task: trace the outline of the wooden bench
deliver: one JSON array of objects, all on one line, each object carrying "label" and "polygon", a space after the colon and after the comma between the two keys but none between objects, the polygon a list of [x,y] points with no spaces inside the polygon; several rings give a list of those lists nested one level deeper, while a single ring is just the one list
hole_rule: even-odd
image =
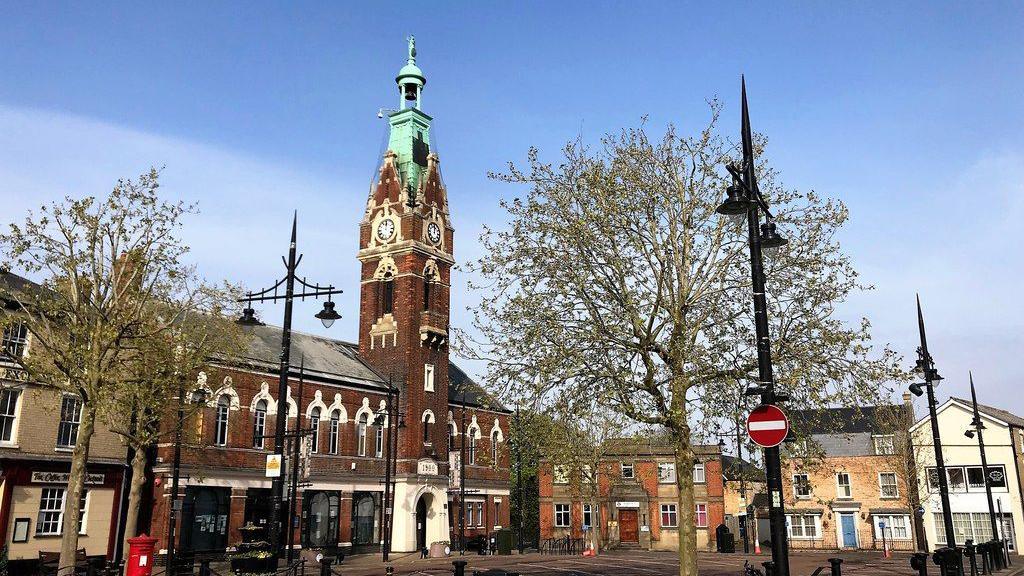
[{"label": "wooden bench", "polygon": [[[58,572],[60,552],[49,552],[39,551],[39,571],[42,576],[55,576]],[[83,572],[87,570],[89,561],[84,548],[76,550],[75,573]]]}]

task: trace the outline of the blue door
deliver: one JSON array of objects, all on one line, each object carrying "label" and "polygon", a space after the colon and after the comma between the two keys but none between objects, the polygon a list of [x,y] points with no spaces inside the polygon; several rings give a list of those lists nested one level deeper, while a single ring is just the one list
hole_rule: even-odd
[{"label": "blue door", "polygon": [[841,522],[842,544],[843,548],[854,548],[857,546],[856,537],[855,520],[853,514],[841,514],[840,517]]}]

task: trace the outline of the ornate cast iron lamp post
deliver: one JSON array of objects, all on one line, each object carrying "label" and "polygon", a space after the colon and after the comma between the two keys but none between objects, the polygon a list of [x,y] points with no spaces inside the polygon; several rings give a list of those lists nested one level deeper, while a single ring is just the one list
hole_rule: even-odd
[{"label": "ornate cast iron lamp post", "polygon": [[[991,527],[993,535],[993,541],[1001,540],[996,511],[993,499],[989,467],[988,467],[983,434],[983,430],[986,428],[980,416],[973,379],[973,374],[969,373],[973,414],[971,424],[975,430],[966,430],[965,436],[972,439],[977,435],[988,507],[989,511]],[[1000,547],[1002,550],[1002,541]]]},{"label": "ornate cast iron lamp post", "polygon": [[[776,392],[772,369],[762,250],[771,251],[786,244],[787,240],[778,234],[767,204],[758,187],[755,171],[751,132],[744,79],[742,85],[742,144],[743,164],[739,167],[727,165],[734,182],[727,189],[727,199],[718,207],[717,212],[740,220],[746,216],[750,258],[759,374],[759,384],[746,390],[745,395],[760,395],[761,404],[774,404],[789,398]],[[788,545],[779,447],[764,449],[767,483],[769,493],[772,558],[775,576],[789,576]],[[760,212],[764,212],[766,220],[765,224],[760,224]]]},{"label": "ornate cast iron lamp post", "polygon": [[[274,441],[274,453],[282,462],[284,457],[287,410],[286,404],[290,359],[292,311],[294,299],[318,298],[327,297],[323,310],[315,315],[328,328],[341,316],[335,311],[331,296],[344,292],[331,285],[320,285],[296,276],[296,270],[302,258],[296,251],[296,233],[297,213],[293,218],[288,258],[284,260],[287,274],[270,287],[258,292],[249,292],[237,302],[246,304],[243,315],[237,322],[242,325],[261,325],[251,305],[255,302],[271,302],[284,301],[284,317],[282,330],[278,392],[277,397],[279,405],[276,415]],[[285,479],[282,473],[272,479],[272,503],[268,538],[274,547],[275,553],[280,558],[282,505],[284,498]],[[300,285],[300,293],[295,293],[295,283]],[[279,293],[283,286],[284,294]]]}]

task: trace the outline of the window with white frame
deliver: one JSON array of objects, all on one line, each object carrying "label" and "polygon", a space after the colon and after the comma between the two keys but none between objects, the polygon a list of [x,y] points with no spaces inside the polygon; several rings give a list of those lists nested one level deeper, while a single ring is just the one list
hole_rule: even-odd
[{"label": "window with white frame", "polygon": [[846,472],[840,472],[836,474],[837,490],[837,498],[842,499],[848,499],[852,498],[852,486],[850,474]]},{"label": "window with white frame", "polygon": [[18,359],[24,356],[28,340],[28,331],[27,324],[23,322],[15,322],[4,327],[2,334],[2,340],[0,340],[0,357]]},{"label": "window with white frame", "polygon": [[265,447],[265,438],[267,410],[268,405],[267,401],[261,399],[256,403],[253,414],[253,448],[262,449]]},{"label": "window with white frame", "polygon": [[553,482],[556,484],[567,484],[569,480],[568,475],[568,468],[564,465],[554,465],[553,470]]},{"label": "window with white frame", "polygon": [[620,462],[621,477],[625,479],[630,479],[634,478],[634,464],[631,462]]},{"label": "window with white frame", "polygon": [[674,463],[670,462],[662,462],[658,464],[658,477],[659,483],[672,484],[676,483],[676,472]]},{"label": "window with white frame", "polygon": [[909,529],[910,523],[908,515],[873,515],[875,538],[879,540],[883,539],[883,525],[885,539],[909,540],[911,534]]},{"label": "window with white frame", "polygon": [[358,418],[357,427],[357,452],[358,456],[366,456],[367,432],[367,428],[369,419],[367,414],[365,413]]},{"label": "window with white frame", "polygon": [[58,448],[73,448],[77,441],[79,428],[81,423],[82,405],[80,398],[72,395],[64,395],[62,399],[60,418],[58,429],[57,444]]},{"label": "window with white frame", "polygon": [[0,442],[5,443],[14,443],[17,420],[17,413],[18,403],[21,393],[21,389],[11,388],[6,388],[0,391]]},{"label": "window with white frame", "polygon": [[496,429],[491,435],[491,463],[493,468],[497,469],[499,462],[499,454],[498,450],[499,442],[499,434]]},{"label": "window with white frame", "polygon": [[230,407],[230,396],[223,395],[218,398],[215,410],[214,443],[217,446],[226,446],[228,441],[228,422]]},{"label": "window with white frame", "polygon": [[434,387],[434,376],[435,372],[433,364],[426,364],[424,367],[424,390],[428,392],[433,392],[435,388]]},{"label": "window with white frame", "polygon": [[895,453],[895,435],[874,435],[873,439],[875,454],[878,455],[891,455]]},{"label": "window with white frame", "polygon": [[483,514],[484,508],[484,502],[477,502],[475,508],[476,506],[476,526],[480,527],[484,526]]},{"label": "window with white frame", "polygon": [[820,538],[820,515],[802,514],[796,514],[792,515],[787,515],[790,537],[796,539],[813,539]]},{"label": "window with white frame", "polygon": [[583,519],[583,524],[585,527],[594,528],[593,517],[593,505],[589,503],[584,503],[582,507]]},{"label": "window with white frame", "polygon": [[660,504],[661,520],[661,526],[664,528],[674,528],[678,527],[678,516],[677,505],[673,503]]},{"label": "window with white frame", "polygon": [[310,434],[310,453],[316,453],[319,451],[319,427],[321,416],[321,409],[318,407],[314,407],[310,414],[309,430]]},{"label": "window with white frame", "polygon": [[695,505],[695,526],[698,528],[706,528],[708,525],[707,504],[699,503]]},{"label": "window with white frame", "polygon": [[894,499],[899,497],[897,481],[897,477],[895,473],[887,472],[879,473],[880,497],[886,499]]},{"label": "window with white frame", "polygon": [[570,527],[570,504],[557,503],[554,505],[555,519],[555,527],[562,528],[566,528]]},{"label": "window with white frame", "polygon": [[456,442],[457,433],[456,428],[454,423],[449,423],[448,448],[449,452],[453,452],[457,449]]},{"label": "window with white frame", "polygon": [[794,496],[798,499],[810,499],[812,491],[807,473],[793,474],[793,484]]},{"label": "window with white frame", "polygon": [[[968,539],[978,542],[990,541],[993,537],[988,512],[968,513],[953,512],[952,516],[954,531],[954,535],[957,544],[963,544]],[[936,511],[933,515],[934,524],[936,529],[936,543],[946,545],[945,533],[942,513]],[[1009,519],[1010,515],[1004,515],[1004,519]]]},{"label": "window with white frame", "polygon": [[379,424],[375,426],[375,457],[379,458],[383,457],[384,441],[384,428],[383,424]]},{"label": "window with white frame", "polygon": [[340,411],[336,409],[331,412],[329,423],[329,446],[328,453],[334,455],[338,454],[340,439]]},{"label": "window with white frame", "polygon": [[468,445],[467,450],[468,454],[467,459],[469,465],[476,465],[476,436],[479,431],[475,428],[471,428],[468,432]]},{"label": "window with white frame", "polygon": [[[39,511],[36,526],[36,535],[61,535],[64,518],[65,489],[57,487],[47,487],[42,489],[41,494]],[[80,534],[85,534],[87,505],[88,499],[88,490],[83,490],[80,502]]]},{"label": "window with white frame", "polygon": [[702,484],[706,482],[706,476],[705,465],[703,462],[699,462],[694,465],[693,474],[693,482],[696,484]]}]

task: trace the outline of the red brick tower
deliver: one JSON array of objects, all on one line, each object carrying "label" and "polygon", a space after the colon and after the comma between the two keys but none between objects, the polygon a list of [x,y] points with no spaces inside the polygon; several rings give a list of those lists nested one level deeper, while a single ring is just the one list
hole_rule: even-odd
[{"label": "red brick tower", "polygon": [[[360,224],[361,295],[359,329],[360,354],[400,389],[405,426],[399,430],[397,458],[394,539],[394,550],[412,550],[416,540],[447,539],[447,495],[448,337],[450,271],[453,264],[453,230],[450,223],[446,191],[440,176],[438,155],[430,150],[430,116],[420,111],[420,97],[426,79],[415,63],[415,43],[410,38],[409,61],[397,77],[402,108],[389,114],[390,139],[376,182],[371,186],[365,214]],[[426,508],[430,510],[428,522],[418,522],[416,510]]]}]

